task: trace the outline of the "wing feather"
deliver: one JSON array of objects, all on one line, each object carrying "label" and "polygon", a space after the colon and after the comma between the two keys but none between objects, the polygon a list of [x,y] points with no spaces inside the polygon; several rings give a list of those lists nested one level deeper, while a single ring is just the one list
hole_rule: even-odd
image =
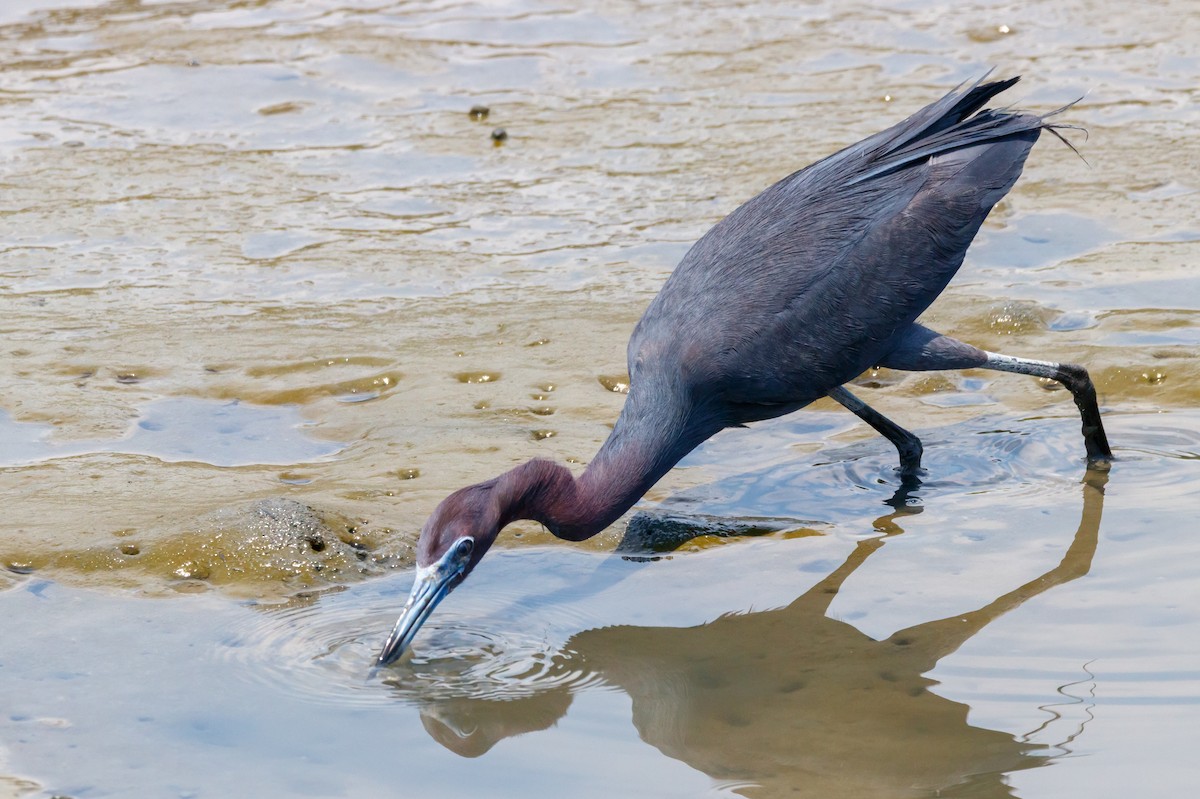
[{"label": "wing feather", "polygon": [[993,206],[1013,186],[1040,131],[1050,127],[1041,116],[982,107],[1019,79],[1015,78],[958,88],[899,123],[779,181],[723,219],[688,251],[636,328],[629,349],[631,375],[640,360],[675,358],[679,369],[702,372],[695,377],[731,405],[803,405],[871,366],[942,290],[960,266],[969,244]]}]

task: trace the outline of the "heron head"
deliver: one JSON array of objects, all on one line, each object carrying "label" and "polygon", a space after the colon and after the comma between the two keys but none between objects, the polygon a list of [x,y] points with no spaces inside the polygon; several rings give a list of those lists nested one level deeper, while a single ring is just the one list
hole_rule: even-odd
[{"label": "heron head", "polygon": [[398,659],[436,606],[470,573],[493,543],[501,527],[500,512],[492,495],[493,483],[485,483],[457,490],[440,503],[422,529],[417,548],[417,565],[414,582],[408,601],[377,659],[376,666],[385,666]]}]

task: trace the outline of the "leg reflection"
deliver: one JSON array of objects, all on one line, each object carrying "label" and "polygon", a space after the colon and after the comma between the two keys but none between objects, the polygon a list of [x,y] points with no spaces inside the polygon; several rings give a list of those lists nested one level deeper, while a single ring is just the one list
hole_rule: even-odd
[{"label": "leg reflection", "polygon": [[[642,739],[661,751],[718,779],[744,782],[737,792],[748,797],[979,796],[1010,796],[1005,774],[1043,764],[1053,749],[967,724],[968,706],[933,694],[927,672],[994,620],[1045,591],[1088,573],[1096,549],[1103,502],[1104,473],[1089,472],[1084,482],[1082,518],[1071,544],[1057,566],[976,610],[913,626],[878,642],[843,621],[827,617],[828,607],[846,580],[885,544],[887,536],[861,541],[841,565],[785,608],[725,617],[694,628],[614,627],[578,632],[559,655],[560,668],[577,676],[540,693],[533,684],[522,697],[511,701],[415,698],[432,734],[450,749],[471,756],[483,753],[502,737],[547,727],[566,712],[574,685],[604,681],[631,696],[633,721]],[[900,532],[895,521],[909,509],[906,504],[876,525],[888,533]]]}]

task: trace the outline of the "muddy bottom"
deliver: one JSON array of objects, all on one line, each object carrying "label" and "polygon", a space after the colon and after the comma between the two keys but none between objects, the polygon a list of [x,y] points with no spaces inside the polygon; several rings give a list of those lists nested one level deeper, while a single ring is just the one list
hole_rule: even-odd
[{"label": "muddy bottom", "polygon": [[[645,544],[603,554],[565,546],[502,548],[443,606],[398,665],[373,673],[371,663],[407,592],[407,575],[295,597],[285,603],[231,602],[213,593],[155,600],[22,577],[0,598],[7,631],[2,674],[10,700],[0,727],[11,759],[33,774],[58,775],[46,790],[72,796],[203,795],[528,795],[532,784],[569,787],[573,795],[902,796],[1005,796],[1011,786],[1058,796],[1117,752],[1135,752],[1168,793],[1187,791],[1186,755],[1200,692],[1200,623],[1188,602],[1200,547],[1189,535],[1192,513],[1164,510],[1163,496],[1200,496],[1200,414],[1114,416],[1111,433],[1124,443],[1112,473],[1088,472],[1079,464],[1073,419],[995,418],[930,430],[929,478],[897,503],[892,454],[883,446],[851,445],[753,468],[757,459],[728,460],[718,439],[693,459],[719,458],[728,476],[640,510]],[[771,516],[779,530],[716,536],[705,518],[753,524],[746,507]],[[784,421],[741,433],[748,447],[785,444],[803,424]],[[655,518],[670,514],[672,536],[694,517],[696,538],[654,547]],[[1116,768],[1110,778],[1134,791],[1133,775]]]}]

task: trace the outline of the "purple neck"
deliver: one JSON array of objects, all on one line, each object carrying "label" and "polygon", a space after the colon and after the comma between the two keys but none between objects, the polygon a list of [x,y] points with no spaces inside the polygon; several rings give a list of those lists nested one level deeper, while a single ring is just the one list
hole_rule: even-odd
[{"label": "purple neck", "polygon": [[721,427],[698,425],[683,403],[673,402],[655,390],[631,393],[611,434],[586,470],[577,479],[565,467],[551,461],[538,459],[519,466],[497,479],[496,487],[500,510],[501,527],[520,518],[539,521],[559,538],[578,541],[592,537],[612,524],[687,453]]}]

